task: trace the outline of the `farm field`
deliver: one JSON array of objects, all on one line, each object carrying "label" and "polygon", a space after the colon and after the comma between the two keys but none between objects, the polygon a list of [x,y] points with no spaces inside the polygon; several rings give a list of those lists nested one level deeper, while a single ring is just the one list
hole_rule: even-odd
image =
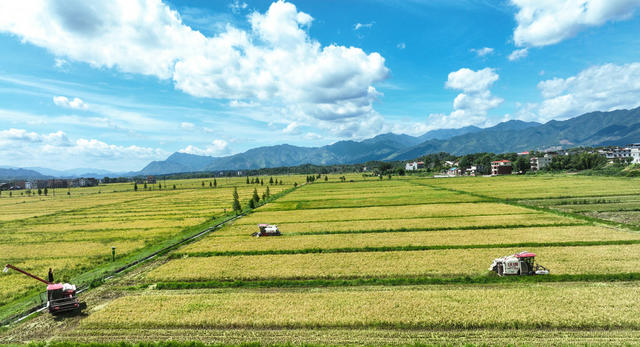
[{"label": "farm field", "polygon": [[[446,179],[407,177],[380,180],[351,176],[343,183],[335,177],[302,186],[207,235],[86,293],[89,306],[86,316],[71,318],[67,330],[45,315],[0,334],[0,342],[17,342],[40,338],[91,342],[168,340],[231,343],[257,341],[265,343],[376,344],[400,344],[410,342],[439,343],[455,341],[480,344],[529,343],[533,344],[628,343],[640,336],[638,309],[640,234],[631,223],[615,225],[566,206],[586,207],[590,204],[569,202],[593,199],[598,204],[634,205],[634,179],[622,178],[566,176],[528,176]],[[216,191],[199,187],[163,192],[151,191],[144,199],[122,202],[124,209],[115,204],[91,208],[104,211],[94,216],[74,211],[51,215],[50,224],[70,224],[62,229],[83,239],[78,244],[88,249],[99,248],[90,235],[112,236],[108,244],[118,241],[133,250],[157,242],[143,233],[166,235],[210,219],[210,206],[228,206],[231,194],[202,197]],[[526,250],[537,254],[536,260],[552,272],[547,276],[499,278],[487,272],[492,259]],[[46,244],[60,241],[34,241],[35,248],[21,248],[29,236],[5,236],[14,243],[5,249],[13,253],[46,252]],[[278,224],[282,237],[250,237],[260,223]],[[40,235],[56,232],[41,216],[28,234]],[[35,336],[29,326],[52,326],[51,332]],[[249,197],[255,185],[238,184],[241,197]],[[35,257],[23,260],[44,269],[48,260]],[[63,251],[57,261],[74,262],[74,258]],[[135,219],[125,233],[122,219]]]},{"label": "farm field", "polygon": [[[53,268],[57,279],[82,284],[82,274],[97,268],[116,265],[133,258],[137,254],[158,248],[166,242],[185,237],[204,228],[189,229],[199,226],[211,224],[217,219],[224,218],[225,210],[231,211],[233,186],[237,186],[241,204],[245,206],[255,187],[261,195],[269,185],[271,195],[290,188],[293,183],[305,178],[289,176],[280,178],[290,183],[279,185],[245,184],[245,178],[217,178],[216,187],[208,185],[213,179],[160,181],[155,185],[149,185],[146,190],[141,183],[135,192],[132,184],[117,183],[88,188],[57,189],[57,194],[53,196],[53,189],[46,197],[37,195],[8,197],[6,193],[0,200],[2,211],[0,235],[0,263],[10,263],[45,278],[49,267]],[[11,309],[5,306],[20,298],[32,296],[42,290],[42,284],[14,271],[0,276],[0,320],[10,313]],[[118,262],[111,264],[111,247],[116,247]]]}]

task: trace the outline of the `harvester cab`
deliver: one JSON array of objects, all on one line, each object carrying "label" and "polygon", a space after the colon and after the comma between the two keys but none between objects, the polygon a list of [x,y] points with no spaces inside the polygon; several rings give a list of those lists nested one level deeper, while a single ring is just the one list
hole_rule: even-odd
[{"label": "harvester cab", "polygon": [[47,284],[47,307],[50,313],[54,314],[71,311],[79,311],[86,308],[86,303],[79,301],[76,294],[76,286],[68,283],[52,283],[9,264],[7,264],[3,270],[4,273],[8,272],[9,268],[15,270],[43,283]]},{"label": "harvester cab", "polygon": [[499,276],[518,275],[544,275],[549,274],[549,270],[543,266],[535,263],[535,254],[527,251],[495,259],[488,270],[496,272]]},{"label": "harvester cab", "polygon": [[277,226],[277,225],[262,224],[258,224],[259,230],[259,231],[252,234],[252,236],[258,237],[265,236],[280,236],[281,234]]}]

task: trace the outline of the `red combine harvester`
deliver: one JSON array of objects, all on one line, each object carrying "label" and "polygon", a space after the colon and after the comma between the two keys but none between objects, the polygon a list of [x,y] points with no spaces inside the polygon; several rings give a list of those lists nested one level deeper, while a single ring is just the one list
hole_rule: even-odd
[{"label": "red combine harvester", "polygon": [[44,283],[47,284],[47,308],[51,314],[55,314],[65,312],[86,309],[86,303],[78,301],[76,294],[76,286],[66,283],[52,283],[9,264],[7,264],[2,272],[8,272],[9,269],[12,269]]},{"label": "red combine harvester", "polygon": [[277,225],[262,224],[258,224],[259,230],[259,231],[252,234],[252,236],[258,237],[265,236],[280,236],[281,234],[277,226]]}]

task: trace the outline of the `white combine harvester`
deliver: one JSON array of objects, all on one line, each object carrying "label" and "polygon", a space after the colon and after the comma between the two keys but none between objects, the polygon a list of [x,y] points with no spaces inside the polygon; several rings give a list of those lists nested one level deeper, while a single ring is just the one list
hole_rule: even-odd
[{"label": "white combine harvester", "polygon": [[258,224],[259,230],[259,231],[252,234],[252,236],[258,237],[265,236],[280,236],[281,234],[277,226],[277,225],[262,224]]},{"label": "white combine harvester", "polygon": [[495,259],[488,270],[496,272],[499,276],[518,275],[545,275],[549,274],[549,270],[535,262],[535,254],[526,251],[515,254]]}]

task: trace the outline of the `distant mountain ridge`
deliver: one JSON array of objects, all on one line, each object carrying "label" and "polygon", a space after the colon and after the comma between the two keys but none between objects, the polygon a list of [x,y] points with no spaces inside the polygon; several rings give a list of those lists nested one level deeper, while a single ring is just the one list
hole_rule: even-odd
[{"label": "distant mountain ridge", "polygon": [[88,169],[77,169],[60,171],[43,168],[18,168],[8,167],[0,168],[0,180],[23,179],[44,179],[54,177],[72,178],[77,177],[87,177],[153,175],[205,171],[240,170],[301,165],[306,164],[323,165],[363,163],[374,160],[411,160],[430,153],[445,152],[457,155],[481,152],[503,153],[530,150],[542,150],[554,147],[598,146],[625,145],[631,143],[640,143],[640,107],[632,110],[619,110],[607,112],[593,112],[563,121],[550,121],[544,124],[514,120],[503,122],[488,128],[480,128],[473,126],[456,129],[441,129],[430,131],[420,136],[386,133],[361,141],[340,141],[333,144],[320,147],[302,147],[285,144],[254,148],[242,153],[223,157],[216,157],[197,155],[178,152],[172,154],[165,160],[152,162],[137,172],[115,173],[106,170]]},{"label": "distant mountain ridge", "polygon": [[242,153],[224,157],[201,156],[176,152],[165,160],[152,162],[138,173],[145,175],[201,171],[240,170],[308,164],[323,165],[361,163],[373,160],[411,160],[430,153],[447,152],[458,155],[480,152],[490,152],[499,153],[529,150],[541,150],[557,146],[567,147],[587,146],[622,145],[634,142],[640,142],[640,108],[629,110],[619,110],[608,112],[593,112],[563,121],[551,121],[544,124],[514,120],[503,122],[485,129],[472,126],[456,129],[438,129],[416,137],[404,134],[383,134],[361,141],[340,141],[330,145],[319,147],[299,147],[286,144],[254,148]]}]

